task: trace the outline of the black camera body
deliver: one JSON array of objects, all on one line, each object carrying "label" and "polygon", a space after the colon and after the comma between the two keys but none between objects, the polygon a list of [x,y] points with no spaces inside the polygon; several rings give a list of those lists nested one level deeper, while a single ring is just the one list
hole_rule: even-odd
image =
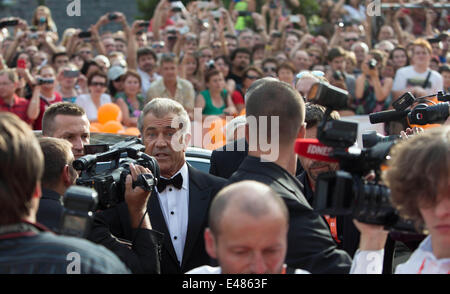
[{"label": "black camera body", "polygon": [[61,220],[59,233],[64,235],[73,236],[81,238],[85,238],[89,235],[93,220],[95,210],[98,203],[98,195],[96,191],[90,188],[79,186],[71,186],[66,191],[63,198],[64,208]]},{"label": "black camera body", "polygon": [[140,165],[147,168],[151,171],[152,176],[145,176],[141,175],[138,179],[138,181],[133,183],[133,186],[138,185],[148,192],[153,190],[160,178],[159,166],[156,159],[144,153],[145,147],[138,138],[129,138],[110,147],[110,150],[101,153],[86,155],[74,161],[73,165],[75,169],[82,171],[80,176],[75,183],[78,185],[90,187],[96,190],[98,194],[99,202],[98,208],[101,210],[112,207],[124,201],[125,186],[126,178],[130,173],[130,164]]},{"label": "black camera body", "polygon": [[377,61],[374,59],[370,59],[367,64],[368,64],[368,66],[371,70],[375,69],[376,65],[377,65]]},{"label": "black camera body", "polygon": [[37,79],[37,84],[39,85],[48,84],[52,84],[54,83],[54,79],[40,78]]},{"label": "black camera body", "polygon": [[[329,156],[339,161],[340,171],[322,173],[318,175],[313,203],[313,207],[317,212],[334,216],[343,215],[351,215],[359,221],[370,224],[383,225],[386,229],[410,232],[416,232],[413,224],[400,218],[397,211],[390,203],[390,190],[380,183],[381,166],[386,159],[392,146],[397,142],[393,140],[381,140],[369,148],[358,149],[350,148],[357,140],[358,123],[331,120],[330,113],[334,110],[342,109],[346,104],[345,92],[321,82],[316,85],[311,97],[315,97],[312,101],[327,108],[324,118],[319,124],[317,132],[317,137],[322,144],[333,148]],[[375,178],[370,180],[365,177],[374,170]]]}]

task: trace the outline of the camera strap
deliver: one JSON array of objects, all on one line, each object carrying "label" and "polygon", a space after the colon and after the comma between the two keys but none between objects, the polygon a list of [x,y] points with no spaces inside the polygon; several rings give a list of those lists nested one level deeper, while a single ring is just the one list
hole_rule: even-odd
[{"label": "camera strap", "polygon": [[429,81],[429,80],[431,73],[431,69],[428,73],[428,74],[424,83],[422,87],[423,88],[425,89]]},{"label": "camera strap", "polygon": [[22,223],[0,226],[0,240],[11,239],[23,237],[27,237],[34,236],[38,234],[42,231],[46,229],[45,228],[41,228],[37,225],[26,222],[22,222]]}]

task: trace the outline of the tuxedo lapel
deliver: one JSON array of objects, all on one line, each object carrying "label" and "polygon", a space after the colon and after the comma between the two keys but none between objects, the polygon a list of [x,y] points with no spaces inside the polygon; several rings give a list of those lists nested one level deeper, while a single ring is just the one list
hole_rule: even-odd
[{"label": "tuxedo lapel", "polygon": [[189,183],[189,197],[188,220],[188,226],[186,239],[183,256],[183,265],[191,253],[199,234],[205,233],[202,231],[205,219],[207,219],[206,215],[208,212],[209,201],[208,200],[212,187],[208,187],[202,180],[201,175],[199,175],[195,169],[188,165]]},{"label": "tuxedo lapel", "polygon": [[157,193],[155,191],[148,201],[148,208],[150,220],[152,227],[152,229],[160,232],[164,234],[164,244],[169,254],[174,260],[178,265],[178,259],[173,246],[172,243],[170,234],[166,224],[165,220],[160,204]]}]

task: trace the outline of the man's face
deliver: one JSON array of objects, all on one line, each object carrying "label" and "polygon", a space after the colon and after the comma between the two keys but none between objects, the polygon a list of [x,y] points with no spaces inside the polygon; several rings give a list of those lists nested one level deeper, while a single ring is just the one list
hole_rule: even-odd
[{"label": "man's face", "polygon": [[246,33],[242,33],[239,37],[239,47],[243,47],[245,48],[252,49],[252,48],[254,44],[254,38],[251,32],[244,32]]},{"label": "man's face", "polygon": [[444,83],[444,89],[450,89],[450,72],[446,71],[442,72],[442,75]]},{"label": "man's face", "polygon": [[298,72],[304,70],[308,70],[311,64],[311,62],[307,53],[308,52],[302,51],[297,51],[295,54],[293,61],[294,64]]},{"label": "man's face", "polygon": [[225,39],[227,40],[227,47],[229,51],[230,52],[231,52],[237,48],[237,40],[235,39],[229,38]]},{"label": "man's face", "polygon": [[[319,174],[324,172],[335,171],[339,169],[339,163],[333,163],[322,161],[315,160],[311,159],[301,156],[299,156],[300,161],[303,167],[307,174],[309,179],[314,186]],[[317,138],[317,126],[309,128],[307,128],[306,131],[305,138]]]},{"label": "man's face", "polygon": [[12,98],[15,92],[17,85],[17,83],[15,83],[9,79],[7,74],[2,74],[4,75],[0,75],[0,98],[8,100]]},{"label": "man's face", "polygon": [[176,80],[177,74],[177,65],[173,62],[163,62],[161,65],[161,76],[162,76],[164,80]]},{"label": "man's face", "polygon": [[356,42],[358,41],[358,34],[354,32],[347,32],[344,38],[344,42],[343,45],[344,49],[349,50],[350,50],[352,45]]},{"label": "man's face", "polygon": [[172,121],[176,119],[176,115],[171,113],[159,118],[150,112],[144,117],[143,124],[143,132],[142,136],[145,147],[145,152],[149,155],[155,157],[159,165],[161,176],[168,178],[172,177],[185,163],[185,153],[189,140],[189,134],[184,136],[180,136],[178,141],[176,136],[180,135],[181,129],[172,127]]},{"label": "man's face", "polygon": [[155,67],[156,61],[151,54],[147,54],[147,55],[140,56],[140,57],[138,60],[138,65],[140,69],[147,73],[152,72]]},{"label": "man's face", "polygon": [[334,58],[331,62],[331,69],[334,71],[345,71],[345,57],[343,56],[342,56]]},{"label": "man's face", "polygon": [[217,259],[221,267],[223,274],[280,274],[283,268],[284,261],[287,250],[287,228],[286,221],[280,211],[272,211],[255,218],[244,213],[235,210],[231,212],[227,208],[222,217],[220,223],[220,231],[214,238],[208,229],[206,234],[210,234],[211,238],[206,238],[207,242],[206,244],[208,252],[213,258]]},{"label": "man's face", "polygon": [[119,41],[115,41],[115,51],[122,52],[124,54],[126,54],[126,44],[123,42]]},{"label": "man's face", "polygon": [[277,72],[276,74],[277,66],[275,63],[267,62],[266,62],[263,67],[264,76],[267,77],[277,77]]},{"label": "man's face", "polygon": [[237,53],[233,61],[233,65],[240,70],[242,70],[246,68],[250,63],[250,56],[246,53]]},{"label": "man's face", "polygon": [[81,116],[69,115],[56,115],[54,122],[55,130],[52,137],[64,139],[68,141],[72,144],[72,150],[74,155],[76,159],[84,155],[84,145],[88,145],[90,142],[90,133],[89,129],[90,125],[89,121],[85,115]]},{"label": "man's face", "polygon": [[107,54],[109,55],[111,52],[115,51],[115,42],[113,38],[105,38],[102,42]]},{"label": "man's face", "polygon": [[54,62],[55,64],[56,69],[58,69],[62,66],[67,65],[69,63],[69,59],[68,57],[63,55],[64,56],[60,56],[56,57]]}]

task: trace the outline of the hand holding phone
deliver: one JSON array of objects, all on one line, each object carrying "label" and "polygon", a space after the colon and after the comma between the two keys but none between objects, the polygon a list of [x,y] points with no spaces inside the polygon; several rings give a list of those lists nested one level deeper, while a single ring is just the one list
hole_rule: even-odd
[{"label": "hand holding phone", "polygon": [[26,67],[26,60],[24,59],[18,59],[17,62],[17,68],[25,69]]}]

